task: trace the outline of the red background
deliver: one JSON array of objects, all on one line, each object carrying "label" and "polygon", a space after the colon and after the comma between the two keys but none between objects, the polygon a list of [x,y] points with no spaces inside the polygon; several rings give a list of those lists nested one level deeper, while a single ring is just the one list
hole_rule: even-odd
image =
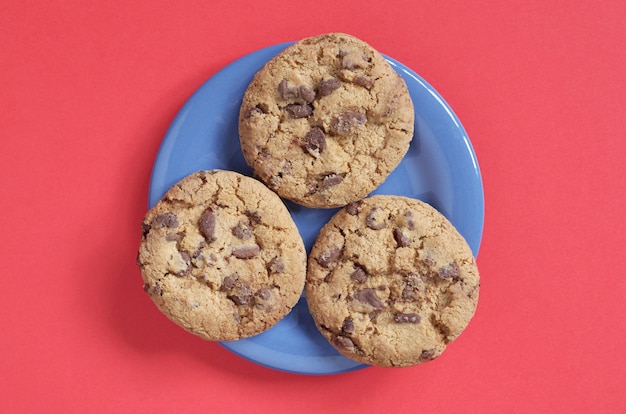
[{"label": "red background", "polygon": [[[0,10],[0,250],[2,277],[0,284],[0,402],[5,412],[381,412],[626,412],[626,292],[624,203],[626,190],[626,3],[619,1],[388,1],[380,2],[190,1],[178,3],[159,1],[3,1]],[[342,375],[314,377],[281,373],[245,361],[217,345],[189,335],[164,318],[145,295],[135,261],[153,159],[170,122],[193,91],[223,66],[261,47],[331,31],[352,33],[415,70],[440,92],[461,119],[472,140],[483,174],[486,207],[485,228],[478,262],[483,281],[477,315],[463,335],[437,361],[406,369],[371,368]]]}]

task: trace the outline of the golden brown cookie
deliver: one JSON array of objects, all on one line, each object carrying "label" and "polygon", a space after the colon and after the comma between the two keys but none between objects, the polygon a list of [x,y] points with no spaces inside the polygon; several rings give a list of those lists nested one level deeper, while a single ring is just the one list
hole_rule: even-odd
[{"label": "golden brown cookie", "polygon": [[186,177],[169,189],[162,199],[147,213],[142,223],[143,235],[139,251],[138,260],[144,282],[144,289],[163,313],[181,327],[207,340],[226,341],[252,336],[268,329],[285,316],[298,301],[303,289],[306,271],[306,252],[297,228],[281,199],[259,181],[231,171],[214,170],[197,172]]},{"label": "golden brown cookie", "polygon": [[309,255],[307,279],[305,290],[309,309],[320,332],[343,355],[364,363],[390,367],[410,366],[434,359],[444,351],[447,345],[458,337],[473,317],[477,304],[480,280],[475,260],[469,247],[463,238],[446,218],[429,205],[417,200],[398,196],[373,196],[345,206],[323,227]]},{"label": "golden brown cookie", "polygon": [[257,73],[245,92],[239,116],[239,132],[243,155],[258,177],[281,196],[308,207],[326,208],[342,206],[362,198],[378,187],[397,166],[407,152],[414,131],[414,108],[405,83],[401,77],[377,51],[365,42],[347,34],[331,33],[304,39],[288,47],[272,59]]}]

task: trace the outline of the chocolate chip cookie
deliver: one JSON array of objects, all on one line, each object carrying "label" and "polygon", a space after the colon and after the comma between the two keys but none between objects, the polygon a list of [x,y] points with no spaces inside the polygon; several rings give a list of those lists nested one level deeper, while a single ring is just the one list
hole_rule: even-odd
[{"label": "chocolate chip cookie", "polygon": [[309,255],[307,279],[305,290],[310,311],[320,332],[343,355],[364,363],[390,367],[410,366],[434,359],[444,351],[447,345],[458,337],[473,317],[477,305],[480,281],[475,260],[469,247],[463,238],[446,218],[429,205],[417,200],[399,196],[373,196],[345,206],[323,227]]},{"label": "chocolate chip cookie", "polygon": [[401,77],[378,52],[365,42],[347,34],[331,33],[304,39],[288,47],[268,62],[254,77],[244,95],[239,117],[240,141],[244,157],[258,177],[281,196],[308,207],[325,208],[342,206],[362,198],[375,189],[398,165],[408,150],[414,129],[414,108],[405,83]]},{"label": "chocolate chip cookie", "polygon": [[197,172],[186,177],[169,189],[162,199],[146,214],[142,225],[143,233],[138,258],[144,283],[144,289],[161,311],[174,322],[190,332],[208,340],[227,341],[251,336],[264,331],[274,325],[287,314],[300,298],[304,285],[306,270],[306,253],[302,239],[287,209],[280,198],[259,181],[230,171],[213,170]]}]

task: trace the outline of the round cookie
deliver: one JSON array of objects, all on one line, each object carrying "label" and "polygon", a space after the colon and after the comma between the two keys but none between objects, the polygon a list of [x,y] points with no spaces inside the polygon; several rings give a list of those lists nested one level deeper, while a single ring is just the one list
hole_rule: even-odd
[{"label": "round cookie", "polygon": [[364,363],[389,367],[410,366],[434,359],[444,351],[447,345],[458,337],[473,317],[477,305],[480,281],[475,260],[469,247],[463,238],[446,218],[429,205],[418,200],[397,196],[372,196],[361,201],[349,204],[333,216],[322,229],[309,255],[307,279],[305,289],[308,306],[318,328],[325,338],[343,355]]},{"label": "round cookie", "polygon": [[281,196],[308,207],[322,208],[339,207],[362,198],[375,189],[398,165],[408,150],[414,129],[414,107],[404,80],[375,49],[366,43],[348,34],[332,33],[304,39],[288,47],[268,62],[254,77],[244,94],[239,117],[240,141],[244,157],[259,178]]},{"label": "round cookie", "polygon": [[232,171],[213,170],[197,172],[186,177],[170,188],[161,200],[146,214],[142,224],[143,234],[137,261],[141,269],[145,290],[160,310],[171,320],[188,331],[208,340],[223,341],[235,340],[257,334],[273,326],[289,312],[301,297],[306,275],[306,252],[297,228],[282,200],[259,181]]}]

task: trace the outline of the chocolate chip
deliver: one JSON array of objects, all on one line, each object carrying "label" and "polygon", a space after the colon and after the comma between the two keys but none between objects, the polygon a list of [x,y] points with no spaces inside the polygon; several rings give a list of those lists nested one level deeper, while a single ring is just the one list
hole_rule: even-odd
[{"label": "chocolate chip", "polygon": [[191,257],[188,252],[184,251],[180,252],[181,257],[186,264],[186,268],[178,272],[174,273],[177,276],[184,276],[190,273],[192,269],[191,258]]},{"label": "chocolate chip", "polygon": [[282,100],[287,100],[297,98],[298,98],[298,88],[294,87],[290,87],[288,82],[287,79],[283,79],[279,84],[277,88],[277,91]]},{"label": "chocolate chip", "polygon": [[415,301],[419,299],[419,292],[417,288],[413,286],[406,286],[403,290],[401,296],[403,300],[408,301]]},{"label": "chocolate chip", "polygon": [[331,250],[324,252],[316,259],[318,263],[322,266],[327,268],[328,267],[338,259],[341,255],[341,249],[337,248],[332,248]]},{"label": "chocolate chip", "polygon": [[164,213],[156,215],[153,222],[160,227],[175,228],[179,225],[177,216],[170,212],[166,212],[168,213]]},{"label": "chocolate chip", "polygon": [[258,212],[249,210],[246,210],[245,214],[253,224],[260,224],[261,222],[261,216]]},{"label": "chocolate chip", "polygon": [[366,115],[360,112],[354,111],[348,111],[332,119],[331,125],[334,131],[339,134],[344,134],[349,132],[361,125],[365,124],[367,120]]},{"label": "chocolate chip", "polygon": [[386,225],[384,217],[379,217],[383,211],[381,207],[375,206],[368,212],[366,219],[366,223],[368,227],[374,230],[379,230],[385,227]]},{"label": "chocolate chip", "polygon": [[291,161],[287,160],[286,159],[283,165],[279,174],[281,177],[285,175],[290,175],[292,172],[292,165]]},{"label": "chocolate chip", "polygon": [[421,321],[421,317],[419,314],[415,313],[408,313],[406,314],[400,313],[394,315],[394,321],[398,323],[418,323]]},{"label": "chocolate chip", "polygon": [[435,357],[436,351],[435,349],[430,349],[428,350],[423,350],[420,355],[419,359],[423,362],[432,360]]},{"label": "chocolate chip", "polygon": [[354,270],[351,275],[351,279],[352,279],[359,283],[364,283],[367,279],[367,274],[365,270],[362,266],[358,265],[354,265]]},{"label": "chocolate chip", "polygon": [[345,207],[347,213],[354,216],[359,214],[362,208],[362,203],[361,201],[357,201],[349,204]]},{"label": "chocolate chip", "polygon": [[402,229],[397,228],[393,230],[393,235],[398,247],[406,247],[410,245],[411,241],[411,239],[404,233]]},{"label": "chocolate chip", "polygon": [[236,285],[237,279],[236,277],[231,275],[232,276],[227,276],[223,279],[222,284],[222,290],[229,290],[233,289]]},{"label": "chocolate chip", "polygon": [[341,86],[341,85],[340,81],[334,78],[328,78],[330,79],[325,79],[321,81],[318,87],[318,95],[321,96],[326,96],[330,94]]},{"label": "chocolate chip", "polygon": [[151,226],[148,224],[144,222],[143,221],[141,226],[142,232],[142,236],[145,237],[146,237],[150,230],[151,230]]},{"label": "chocolate chip", "polygon": [[244,223],[240,221],[236,226],[231,229],[233,235],[239,239],[245,240],[250,238],[251,237],[253,233],[251,229]]},{"label": "chocolate chip", "polygon": [[367,288],[356,292],[353,296],[354,299],[360,302],[368,304],[375,309],[379,310],[384,308],[385,306],[376,293],[375,289],[371,288]]},{"label": "chocolate chip", "polygon": [[161,287],[160,286],[156,284],[152,286],[148,284],[144,284],[143,287],[144,291],[150,295],[156,295],[161,296],[163,295],[163,291]]},{"label": "chocolate chip", "polygon": [[244,115],[245,118],[250,118],[254,116],[255,114],[259,115],[264,114],[264,111],[258,106],[252,106],[254,107],[249,107],[246,111]]},{"label": "chocolate chip", "polygon": [[350,338],[343,336],[340,335],[335,338],[333,342],[337,347],[346,348],[351,348],[355,347],[353,342]]},{"label": "chocolate chip", "polygon": [[334,174],[334,173],[324,177],[322,181],[322,185],[324,189],[327,189],[331,187],[335,186],[339,184],[343,181],[344,177],[344,175],[340,174]]},{"label": "chocolate chip", "polygon": [[402,291],[401,298],[406,301],[418,301],[420,298],[420,285],[422,281],[421,277],[415,273],[411,273],[406,276],[404,281],[406,285]]},{"label": "chocolate chip", "polygon": [[319,184],[315,181],[311,181],[306,184],[308,190],[306,195],[311,195],[316,193],[319,189]]},{"label": "chocolate chip", "polygon": [[183,239],[184,233],[180,232],[176,233],[167,233],[165,239],[168,241],[179,241]]},{"label": "chocolate chip", "polygon": [[231,300],[237,305],[239,306],[243,305],[247,305],[250,301],[252,299],[253,293],[249,286],[244,283],[240,283],[233,289],[233,293],[227,296]]},{"label": "chocolate chip", "polygon": [[266,287],[262,288],[256,293],[256,296],[260,298],[262,300],[266,301],[270,299],[272,295],[271,289]]},{"label": "chocolate chip", "polygon": [[197,258],[201,255],[202,251],[206,246],[207,245],[205,241],[201,241],[195,251],[193,252],[192,257],[193,258]]},{"label": "chocolate chip", "polygon": [[352,71],[356,69],[363,68],[367,62],[367,58],[361,54],[354,52],[347,52],[344,51],[340,52],[341,64],[342,68],[347,69]]},{"label": "chocolate chip", "polygon": [[285,269],[285,268],[284,264],[280,258],[281,257],[275,257],[269,262],[268,267],[269,271],[273,273],[283,273]]},{"label": "chocolate chip", "polygon": [[364,76],[360,75],[355,78],[354,81],[356,84],[367,89],[371,89],[374,84],[374,80],[366,76]]},{"label": "chocolate chip", "polygon": [[307,104],[301,105],[303,104],[290,104],[286,106],[286,110],[292,118],[305,118],[309,116],[313,113],[313,107]]},{"label": "chocolate chip", "polygon": [[442,279],[446,280],[455,279],[459,277],[460,275],[460,270],[458,265],[456,262],[452,262],[452,263],[439,269],[438,274],[438,276]]},{"label": "chocolate chip", "polygon": [[241,259],[250,259],[254,257],[259,253],[260,249],[259,245],[248,245],[244,246],[233,248],[232,253],[236,258]]},{"label": "chocolate chip", "polygon": [[314,90],[308,86],[302,85],[299,89],[299,93],[301,98],[305,100],[304,101],[308,103],[312,103],[315,99],[316,95]]},{"label": "chocolate chip", "polygon": [[208,208],[201,215],[198,223],[201,233],[208,243],[210,243],[216,240],[214,235],[216,224],[216,219],[214,214],[210,208]]},{"label": "chocolate chip", "polygon": [[378,316],[379,316],[382,311],[383,310],[377,309],[376,309],[371,312],[368,313],[368,317],[373,321],[375,321]]},{"label": "chocolate chip", "polygon": [[406,224],[409,230],[414,230],[415,228],[415,223],[413,218],[413,214],[411,210],[406,210],[408,211],[405,211],[404,215],[406,222]]},{"label": "chocolate chip", "polygon": [[354,333],[355,329],[352,318],[346,318],[343,323],[341,329],[342,333],[349,334],[350,334]]},{"label": "chocolate chip", "polygon": [[317,158],[326,148],[326,141],[324,131],[318,127],[314,127],[305,135],[304,139],[304,143],[303,147],[307,152]]}]

